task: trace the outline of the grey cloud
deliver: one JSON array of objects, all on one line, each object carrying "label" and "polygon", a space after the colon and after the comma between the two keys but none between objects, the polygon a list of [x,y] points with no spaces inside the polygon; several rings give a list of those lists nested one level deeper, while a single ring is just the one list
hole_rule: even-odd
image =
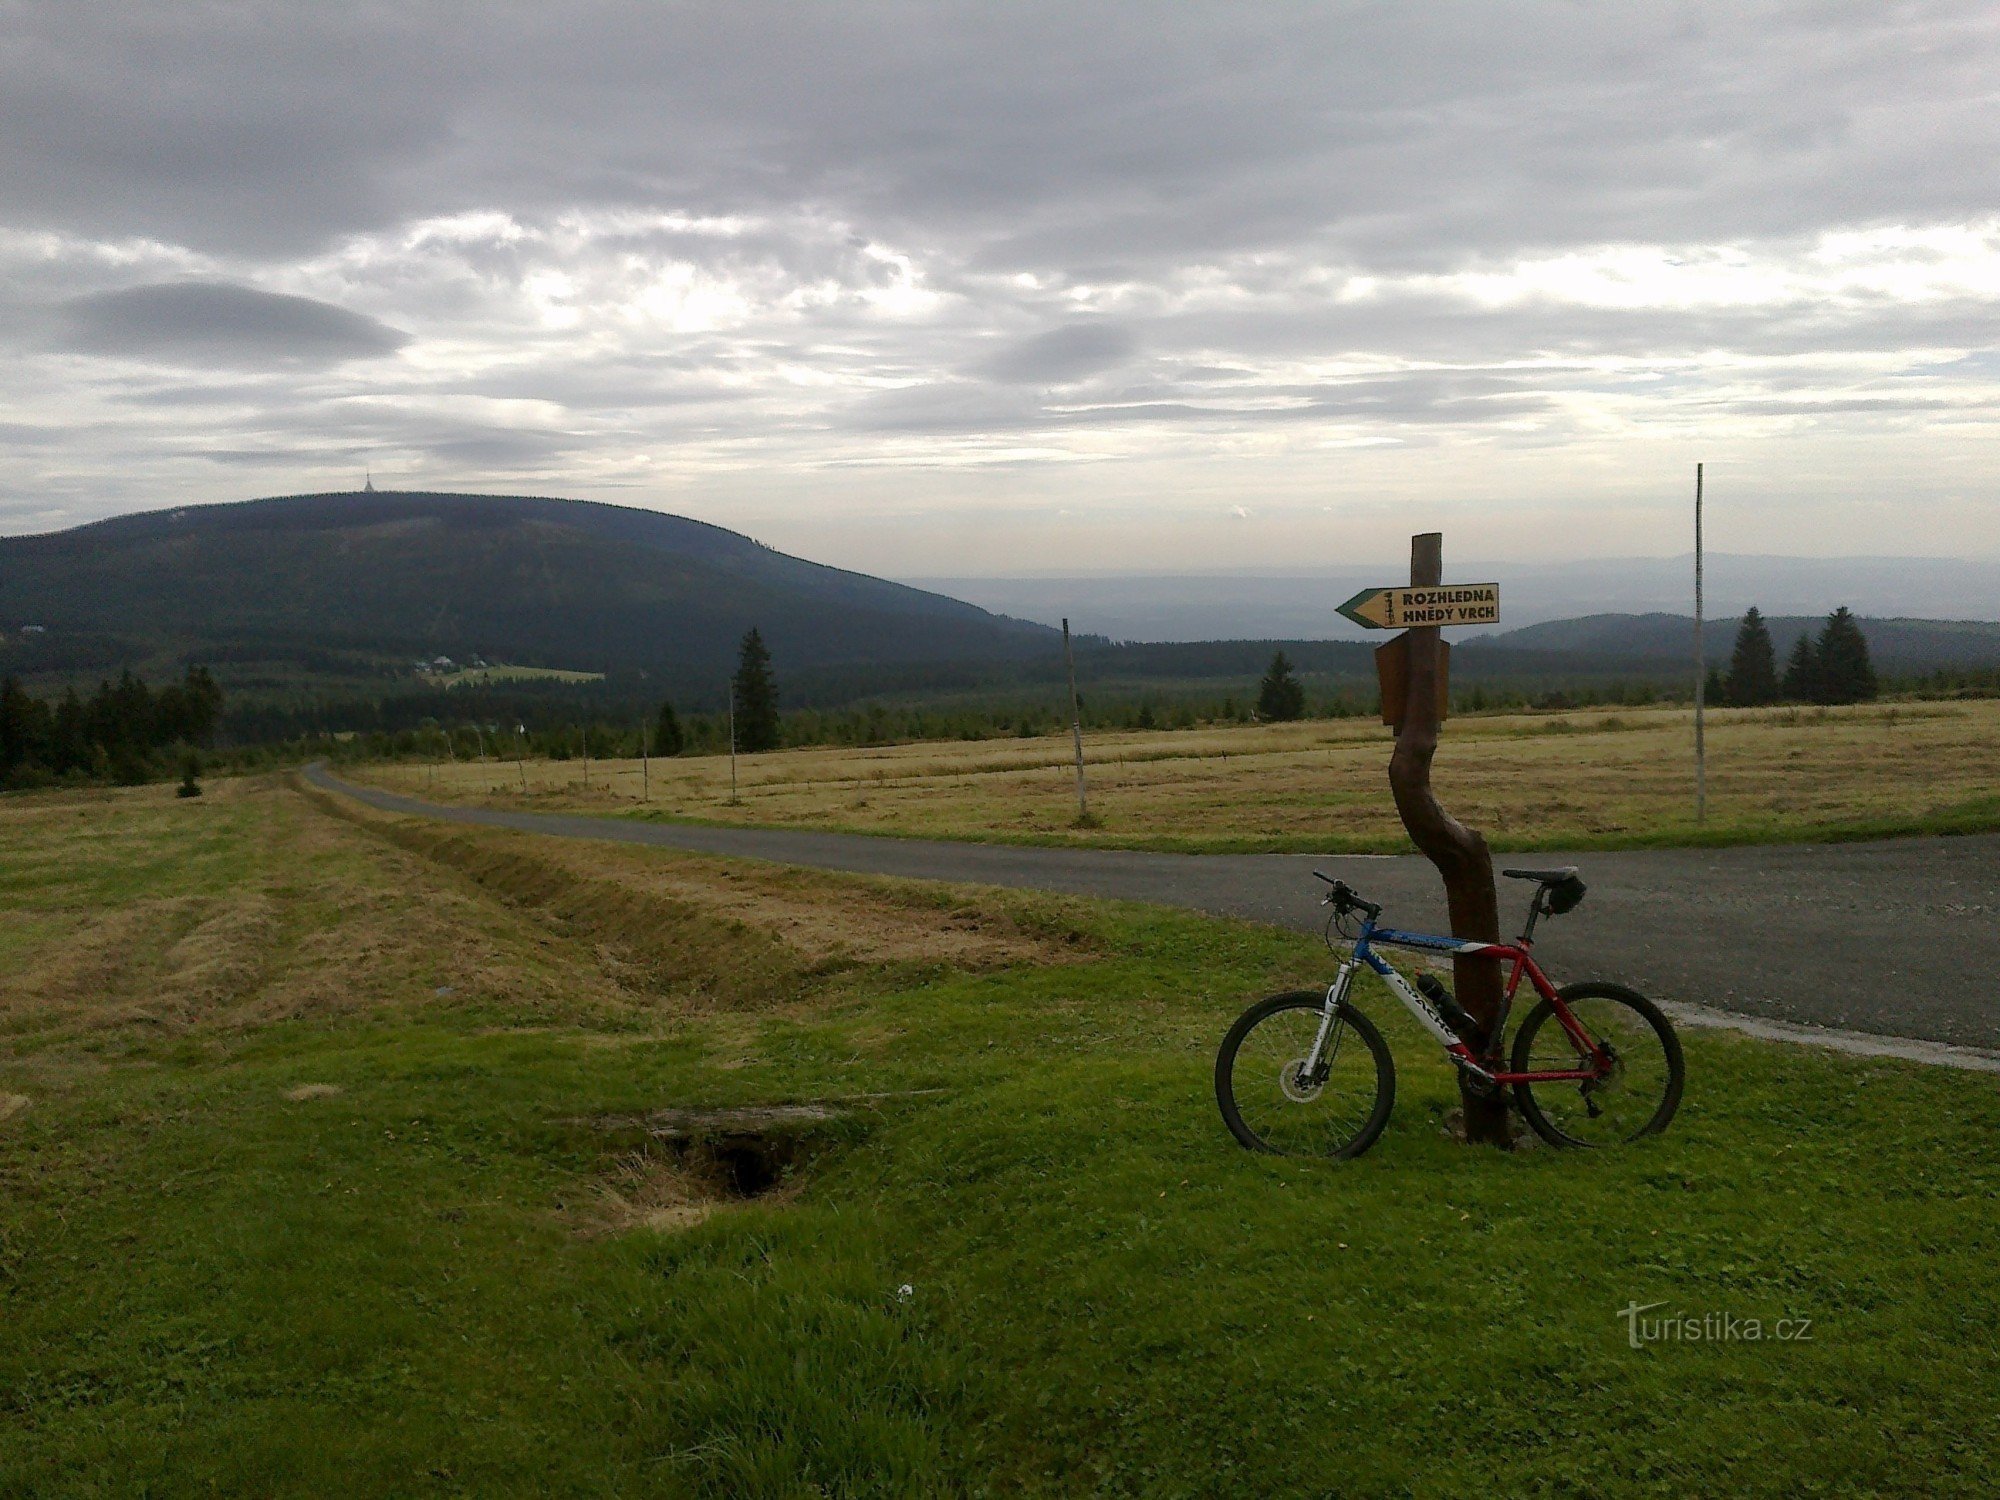
[{"label": "grey cloud", "polygon": [[[422,0],[196,6],[27,0],[9,8],[0,68],[0,342],[18,350],[0,416],[62,440],[15,444],[22,483],[83,508],[162,493],[199,442],[220,462],[311,467],[378,455],[425,471],[524,468],[624,484],[643,453],[677,486],[775,494],[824,465],[1065,455],[1082,493],[1125,460],[1165,464],[1176,433],[1291,490],[1313,484],[1315,426],[1418,446],[1532,444],[1571,434],[1564,405],[1596,403],[1578,492],[1600,482],[1602,453],[1657,413],[1747,426],[1789,401],[1824,428],[1869,433],[1981,405],[2000,368],[1978,350],[2000,346],[2000,299],[1944,284],[1921,298],[1838,296],[1755,307],[1599,309],[1556,298],[1494,306],[1397,281],[1402,272],[1505,271],[1524,257],[1617,243],[1746,248],[1761,264],[1800,269],[1829,229],[1990,223],[2000,42],[1984,0],[1613,7],[1569,3],[1279,6],[952,0],[661,5],[645,0],[457,8]],[[159,359],[163,369],[115,372],[49,352],[67,345]],[[350,306],[424,332],[426,360],[381,361],[405,336]],[[885,502],[911,509],[936,492],[927,476]],[[1896,364],[1927,380],[1915,397],[1891,392]],[[1973,473],[1978,451],[1960,443],[1948,462]]]},{"label": "grey cloud", "polygon": [[391,354],[408,342],[409,336],[374,319],[315,299],[265,292],[229,283],[178,282],[133,287],[83,296],[66,303],[69,346],[82,352],[235,364],[320,365]]},{"label": "grey cloud", "polygon": [[547,467],[576,446],[575,441],[557,433],[496,428],[469,428],[417,439],[417,444],[434,459],[456,466],[471,466],[513,471]]},{"label": "grey cloud", "polygon": [[307,448],[278,447],[274,448],[208,448],[192,450],[194,456],[216,463],[233,467],[283,469],[294,469],[303,464],[330,461],[359,464],[364,456],[356,451]]},{"label": "grey cloud", "polygon": [[946,382],[880,392],[859,400],[844,414],[843,425],[855,431],[885,433],[958,433],[982,431],[1019,431],[1036,425],[1041,419],[1039,404],[1022,393],[1011,392],[969,382]]},{"label": "grey cloud", "polygon": [[212,248],[300,247],[409,216],[501,203],[531,213],[581,204],[637,204],[732,212],[812,201],[874,227],[917,228],[992,265],[1072,268],[1095,260],[1131,268],[1321,234],[1350,254],[1391,264],[1455,263],[1473,251],[1631,237],[1700,239],[1989,211],[1988,168],[2000,131],[1985,98],[1997,41],[1974,3],[1889,8],[1777,4],[1697,10],[1557,5],[1419,7],[914,3],[812,8],[777,2],[670,8],[632,0],[485,9],[472,26],[434,6],[261,5],[220,23],[208,10],[132,4],[25,6],[9,22],[24,42],[0,61],[0,208],[22,222],[169,235]]},{"label": "grey cloud", "polygon": [[[1017,432],[1164,423],[1196,427],[1229,426],[1243,428],[1327,420],[1404,425],[1480,425],[1548,413],[1555,405],[1551,391],[1539,389],[1536,377],[1474,372],[1440,372],[1357,379],[1309,386],[1229,384],[1211,391],[1190,384],[1175,393],[1158,384],[1096,391],[1086,400],[1043,400],[965,382],[949,382],[884,393],[859,402],[848,414],[848,424],[859,430],[889,433],[943,433]],[[1543,378],[1554,385],[1563,372],[1551,371]]]},{"label": "grey cloud", "polygon": [[1057,385],[1073,383],[1120,364],[1131,356],[1138,345],[1130,329],[1111,323],[1097,322],[1072,324],[1024,339],[976,366],[977,372],[1002,383],[1033,385]]},{"label": "grey cloud", "polygon": [[1971,413],[1991,411],[2000,405],[2000,401],[1934,398],[1915,396],[1877,396],[1810,399],[1752,398],[1729,402],[1703,403],[1745,415],[1836,416],[1859,414],[1897,415],[1958,411]]}]

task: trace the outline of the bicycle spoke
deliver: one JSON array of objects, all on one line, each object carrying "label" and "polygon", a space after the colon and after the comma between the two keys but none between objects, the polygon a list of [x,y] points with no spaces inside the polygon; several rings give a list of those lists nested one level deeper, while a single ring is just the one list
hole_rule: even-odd
[{"label": "bicycle spoke", "polygon": [[[1629,1139],[1650,1124],[1672,1086],[1672,1065],[1647,1016],[1618,1000],[1587,995],[1572,1002],[1570,1009],[1597,1049],[1608,1053],[1612,1063],[1605,1077],[1584,1081],[1530,1084],[1535,1103],[1551,1125],[1566,1138],[1582,1144],[1608,1144]],[[1530,1039],[1527,1071],[1564,1071],[1592,1065],[1590,1061],[1551,1012]]]}]

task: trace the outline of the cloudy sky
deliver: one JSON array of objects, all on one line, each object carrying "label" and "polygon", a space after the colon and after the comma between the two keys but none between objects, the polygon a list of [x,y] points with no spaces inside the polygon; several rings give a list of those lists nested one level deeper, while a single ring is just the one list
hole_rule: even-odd
[{"label": "cloudy sky", "polygon": [[1713,546],[1738,552],[2000,556],[2000,10],[1987,3],[1632,4],[787,3],[0,3],[0,534],[46,530],[131,509],[359,485],[551,493],[651,506],[732,525],[784,549],[886,574],[1287,565],[1398,557],[1411,529],[1444,528],[1450,558],[1667,554],[1685,550],[1694,461],[1709,464]]}]

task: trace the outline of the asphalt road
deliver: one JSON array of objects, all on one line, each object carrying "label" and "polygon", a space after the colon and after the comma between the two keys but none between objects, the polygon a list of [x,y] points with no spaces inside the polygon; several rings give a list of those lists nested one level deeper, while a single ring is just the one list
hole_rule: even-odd
[{"label": "asphalt road", "polygon": [[[1978,1047],[2000,1047],[2000,834],[1858,843],[1501,857],[1497,864],[1578,864],[1590,894],[1575,913],[1541,924],[1537,958],[1558,983],[1585,978],[1618,979],[1660,999],[1793,1023]],[[651,845],[831,869],[1112,897],[1194,909],[1317,933],[1323,920],[1314,868],[1334,875],[1388,908],[1387,918],[1408,929],[1446,931],[1442,889],[1431,866],[1413,856],[1195,855],[974,844],[772,829],[706,827],[439,805],[345,782],[316,765],[305,772],[311,782],[383,810],[550,835]],[[1503,913],[1525,912],[1530,886],[1502,881]]]}]

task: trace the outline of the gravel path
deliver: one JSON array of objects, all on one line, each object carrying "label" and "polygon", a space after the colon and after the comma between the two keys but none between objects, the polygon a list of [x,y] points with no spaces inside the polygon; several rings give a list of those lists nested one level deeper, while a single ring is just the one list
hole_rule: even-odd
[{"label": "gravel path", "polygon": [[[2000,834],[1858,843],[1500,857],[1498,864],[1577,864],[1591,890],[1576,913],[1542,924],[1536,956],[1558,982],[1589,977],[1618,979],[1671,1003],[1791,1023],[1978,1048],[2000,1048],[2000,982],[1983,951],[2000,941]],[[1170,905],[1317,932],[1323,919],[1311,870],[1322,869],[1383,904],[1397,926],[1446,931],[1441,885],[1428,864],[1414,856],[1191,855],[958,843],[777,829],[706,827],[439,805],[341,781],[316,764],[305,772],[311,782],[383,810],[551,835],[651,845],[848,871],[1039,889]],[[1529,886],[1502,881],[1503,912],[1525,911]]]}]

